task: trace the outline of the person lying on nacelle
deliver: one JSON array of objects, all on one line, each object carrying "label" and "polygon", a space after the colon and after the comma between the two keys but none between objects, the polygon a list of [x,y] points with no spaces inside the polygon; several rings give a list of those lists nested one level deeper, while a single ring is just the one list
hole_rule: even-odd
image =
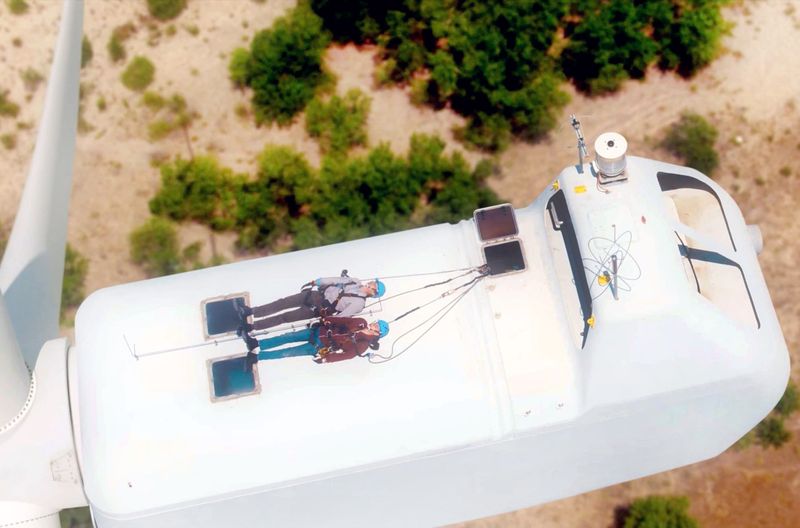
[{"label": "person lying on nacelle", "polygon": [[[249,335],[245,335],[245,341],[249,349],[246,364],[249,371],[258,360],[268,360],[302,356],[313,356],[313,360],[318,363],[327,363],[351,359],[357,356],[368,357],[367,349],[378,350],[380,339],[389,333],[389,324],[381,319],[369,324],[364,318],[341,317],[324,317],[318,322],[314,323],[308,328],[258,340]],[[292,343],[301,343],[294,346],[279,348]]]},{"label": "person lying on nacelle", "polygon": [[[345,276],[339,277],[319,278],[305,284],[299,293],[263,305],[252,307],[239,304],[238,308],[243,323],[239,330],[239,335],[249,334],[252,330],[263,330],[277,325],[320,317],[331,316],[348,317],[359,313],[364,309],[367,298],[378,298],[385,294],[385,285],[378,279],[365,281]],[[250,324],[247,319],[251,314],[254,318],[254,323]]]}]

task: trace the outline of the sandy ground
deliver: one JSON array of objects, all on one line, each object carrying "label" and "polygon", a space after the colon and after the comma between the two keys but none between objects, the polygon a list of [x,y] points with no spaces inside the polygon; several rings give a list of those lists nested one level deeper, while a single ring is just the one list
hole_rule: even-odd
[{"label": "sandy ground", "polygon": [[[749,222],[761,225],[766,243],[761,262],[794,360],[800,341],[800,249],[796,211],[800,189],[800,138],[794,133],[800,123],[800,56],[793,50],[800,41],[800,1],[764,0],[744,3],[727,10],[727,18],[736,24],[725,42],[727,52],[692,81],[652,70],[645,82],[628,82],[619,94],[592,99],[573,93],[572,102],[563,110],[562,125],[539,144],[516,143],[498,158],[500,173],[490,182],[499,194],[518,206],[529,203],[562,168],[575,162],[574,136],[566,117],[572,112],[581,117],[589,142],[602,131],[615,130],[627,136],[632,154],[676,161],[655,147],[662,130],[688,108],[710,117],[721,131],[718,146],[723,162],[715,178],[734,195]],[[231,86],[227,77],[228,56],[234,47],[246,46],[254,31],[267,26],[293,3],[285,0],[270,0],[265,6],[248,0],[194,0],[174,23],[175,35],[166,35],[167,24],[156,24],[163,35],[153,40],[143,1],[87,0],[84,28],[94,48],[94,59],[82,72],[84,87],[83,117],[92,129],[78,137],[69,231],[70,242],[91,260],[87,291],[144,277],[128,258],[128,234],[148,217],[147,201],[158,187],[159,175],[150,160],[164,156],[189,155],[179,132],[155,143],[147,140],[147,126],[154,116],[141,105],[141,96],[126,89],[118,80],[126,63],[112,63],[105,48],[114,27],[131,21],[138,30],[126,43],[128,56],[145,55],[156,64],[156,78],[150,89],[166,95],[179,92],[199,115],[189,131],[195,153],[210,152],[237,171],[253,172],[258,154],[267,143],[290,145],[305,154],[313,165],[320,162],[319,146],[305,135],[302,117],[289,127],[255,127],[251,119],[238,117],[234,110],[249,97]],[[703,527],[788,527],[800,524],[800,438],[800,423],[793,419],[790,425],[796,433],[790,445],[776,451],[752,447],[742,452],[730,451],[711,461],[538,507],[462,525],[472,527],[608,527],[613,523],[613,508],[648,493],[687,494]],[[32,9],[24,16],[12,16],[0,5],[0,85],[22,109],[17,119],[0,118],[0,134],[15,133],[18,145],[11,151],[0,147],[0,221],[8,226],[13,219],[29,163],[44,95],[44,84],[27,91],[19,73],[29,66],[47,76],[61,4],[51,0],[28,0]],[[448,141],[449,149],[465,150],[453,138],[452,129],[464,120],[451,112],[410,106],[407,89],[397,88],[376,90],[373,86],[374,50],[348,46],[329,49],[326,65],[338,77],[337,92],[359,87],[373,98],[368,125],[371,145],[387,142],[395,151],[403,153],[413,132],[437,133]],[[228,258],[242,258],[232,251],[233,235],[213,235],[202,226],[188,225],[181,228],[184,243],[200,240],[207,254],[212,243]],[[108,104],[104,112],[96,104],[101,96]],[[465,151],[473,162],[483,154]],[[790,176],[780,175],[781,168],[789,166]]]}]

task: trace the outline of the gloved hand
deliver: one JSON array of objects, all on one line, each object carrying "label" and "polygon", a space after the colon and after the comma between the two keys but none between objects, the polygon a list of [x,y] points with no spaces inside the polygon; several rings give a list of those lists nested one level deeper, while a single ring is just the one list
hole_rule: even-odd
[{"label": "gloved hand", "polygon": [[303,290],[313,288],[315,281],[311,281],[307,283],[306,283],[301,286],[301,290]]}]

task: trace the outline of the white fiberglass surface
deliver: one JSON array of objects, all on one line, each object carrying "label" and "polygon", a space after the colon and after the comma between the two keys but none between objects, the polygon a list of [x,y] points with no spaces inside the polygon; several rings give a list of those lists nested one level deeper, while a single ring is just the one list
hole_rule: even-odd
[{"label": "white fiberglass surface", "polygon": [[[482,325],[472,292],[416,344],[392,362],[376,366],[361,358],[320,366],[306,357],[259,362],[261,394],[215,403],[210,402],[206,360],[245,351],[239,340],[157,354],[151,352],[203,342],[200,300],[231,292],[248,291],[254,304],[296,292],[301,283],[348,268],[352,277],[389,276],[477,266],[478,247],[470,257],[461,249],[464,224],[423,229],[107,289],[94,294],[82,307],[76,322],[76,339],[80,352],[80,404],[86,488],[91,501],[101,510],[123,514],[228,494],[483,441],[499,435],[498,412],[486,358],[487,345],[472,339],[470,330]],[[408,294],[383,304],[368,320],[393,318],[441,294],[450,285]],[[393,341],[435,312],[436,303],[393,324],[380,352],[389,353]],[[387,296],[437,281],[435,277],[423,276],[387,280]],[[399,342],[398,351],[413,340],[414,333]]]}]

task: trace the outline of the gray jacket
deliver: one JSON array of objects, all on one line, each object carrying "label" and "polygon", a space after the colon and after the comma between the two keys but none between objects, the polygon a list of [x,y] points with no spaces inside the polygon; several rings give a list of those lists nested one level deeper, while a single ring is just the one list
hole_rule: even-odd
[{"label": "gray jacket", "polygon": [[359,279],[346,277],[317,278],[314,283],[323,294],[325,299],[333,306],[337,316],[342,317],[348,317],[360,313],[364,308],[366,301],[365,295],[361,291],[362,283]]}]

